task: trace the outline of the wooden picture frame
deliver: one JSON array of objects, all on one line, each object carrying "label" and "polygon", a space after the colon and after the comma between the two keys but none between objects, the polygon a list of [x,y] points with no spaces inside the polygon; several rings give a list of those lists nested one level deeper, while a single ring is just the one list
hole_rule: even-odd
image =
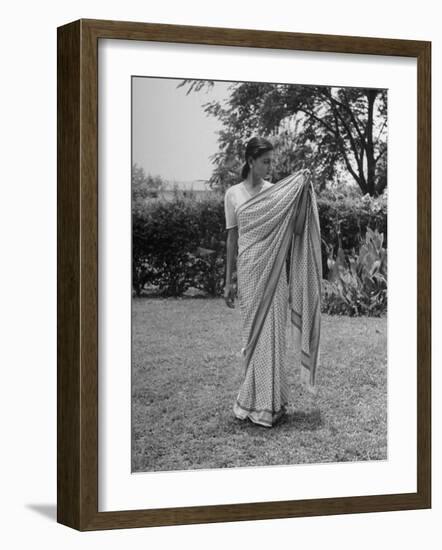
[{"label": "wooden picture frame", "polygon": [[[57,350],[58,372],[57,395],[57,521],[81,531],[106,529],[263,519],[431,508],[431,213],[431,42],[282,32],[82,19],[58,28],[58,197],[57,201],[58,259]],[[417,492],[413,493],[217,505],[98,512],[98,189],[98,40],[104,39],[150,41],[227,46],[410,57],[417,59],[417,135],[417,286]]]}]

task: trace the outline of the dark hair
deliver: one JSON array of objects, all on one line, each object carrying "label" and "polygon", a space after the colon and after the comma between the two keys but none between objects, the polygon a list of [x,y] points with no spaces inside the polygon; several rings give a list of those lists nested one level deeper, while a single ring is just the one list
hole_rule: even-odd
[{"label": "dark hair", "polygon": [[266,139],[258,137],[252,137],[247,144],[245,154],[245,163],[242,169],[241,175],[243,179],[246,179],[250,170],[250,167],[248,161],[250,158],[255,159],[259,157],[263,154],[274,149],[273,145]]}]

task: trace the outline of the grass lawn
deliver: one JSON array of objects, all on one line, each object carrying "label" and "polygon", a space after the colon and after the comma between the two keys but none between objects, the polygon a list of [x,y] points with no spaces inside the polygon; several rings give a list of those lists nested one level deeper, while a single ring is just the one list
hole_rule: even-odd
[{"label": "grass lawn", "polygon": [[322,315],[321,358],[318,374],[318,396],[310,396],[299,384],[294,352],[289,351],[289,374],[292,391],[290,413],[271,429],[238,420],[233,415],[232,406],[242,380],[242,368],[240,358],[240,318],[238,309],[228,309],[222,299],[191,299],[133,298],[132,315],[132,471],[157,471],[352,461],[387,459],[387,318],[354,318]]}]

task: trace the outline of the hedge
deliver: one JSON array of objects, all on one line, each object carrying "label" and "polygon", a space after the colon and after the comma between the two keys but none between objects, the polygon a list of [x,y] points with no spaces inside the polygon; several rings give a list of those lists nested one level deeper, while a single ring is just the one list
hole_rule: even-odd
[{"label": "hedge", "polygon": [[[133,250],[133,290],[139,295],[146,284],[156,285],[163,295],[179,296],[192,286],[214,296],[223,294],[226,232],[223,195],[214,192],[196,200],[194,196],[176,193],[172,200],[152,199],[144,203],[136,203],[133,208],[132,222]],[[387,195],[374,199],[367,196],[356,198],[339,194],[329,194],[317,199],[321,230],[322,243],[323,277],[328,278],[327,258],[330,247],[337,254],[339,243],[345,253],[357,253],[368,227],[383,234],[383,246],[387,248]]]}]

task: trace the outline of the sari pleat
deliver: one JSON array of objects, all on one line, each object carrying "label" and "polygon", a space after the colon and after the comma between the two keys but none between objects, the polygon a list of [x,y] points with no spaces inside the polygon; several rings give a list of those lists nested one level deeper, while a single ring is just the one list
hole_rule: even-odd
[{"label": "sari pleat", "polygon": [[[301,347],[301,379],[311,391],[315,392],[316,372],[319,354],[321,282],[321,265],[319,221],[314,191],[309,172],[303,171],[284,179],[245,202],[237,209],[238,225],[238,256],[237,265],[238,299],[242,324],[242,348],[241,353],[244,377],[234,404],[234,415],[241,419],[248,418],[258,424],[270,427],[286,412],[289,400],[287,353],[287,325],[292,326],[292,345]],[[303,211],[305,215],[304,229],[299,236],[294,233],[295,222]],[[291,249],[291,259],[288,281],[286,271],[286,258]]]}]

